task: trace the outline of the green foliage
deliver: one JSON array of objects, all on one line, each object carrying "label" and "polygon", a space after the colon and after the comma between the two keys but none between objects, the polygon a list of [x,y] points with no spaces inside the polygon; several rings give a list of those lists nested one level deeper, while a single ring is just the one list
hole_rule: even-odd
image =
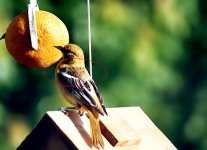
[{"label": "green foliage", "polygon": [[[91,7],[93,63],[94,78],[105,100],[106,107],[133,106],[140,106],[175,145],[179,149],[186,149],[190,150],[198,149],[205,150],[207,147],[207,121],[206,117],[207,109],[207,63],[206,52],[207,44],[206,40],[207,34],[207,17],[206,8],[207,2],[204,0],[182,0],[152,0],[146,1],[142,0],[120,1],[116,0],[112,1],[108,0],[102,1],[92,1]],[[4,41],[0,41],[0,130],[0,149],[8,150],[17,147],[19,143],[13,139],[17,131],[10,126],[15,123],[21,129],[18,133],[24,138],[45,112],[49,110],[56,110],[61,106],[69,105],[63,99],[56,88],[54,80],[54,66],[47,69],[35,69],[27,68],[21,65],[12,58],[6,50]],[[70,42],[78,44],[84,51],[87,59],[88,57],[88,47],[87,14],[86,1],[69,0],[64,0],[58,1],[52,0],[50,1],[39,1],[39,7],[43,10],[50,11],[59,17],[67,25],[70,35]],[[4,33],[11,19],[21,12],[26,11],[27,1],[1,0],[0,5],[0,33]]]}]

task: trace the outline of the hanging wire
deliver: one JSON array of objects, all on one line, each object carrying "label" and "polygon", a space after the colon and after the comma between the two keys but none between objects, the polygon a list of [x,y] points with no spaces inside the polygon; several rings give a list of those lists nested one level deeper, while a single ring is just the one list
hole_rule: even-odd
[{"label": "hanging wire", "polygon": [[87,0],[87,4],[88,18],[88,40],[89,44],[88,42],[89,46],[89,64],[90,74],[92,78],[92,57],[91,42],[91,26],[90,11],[90,0]]}]

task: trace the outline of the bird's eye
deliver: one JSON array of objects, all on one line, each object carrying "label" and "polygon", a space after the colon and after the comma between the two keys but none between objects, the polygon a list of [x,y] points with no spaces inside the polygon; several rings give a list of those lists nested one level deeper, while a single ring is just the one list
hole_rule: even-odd
[{"label": "bird's eye", "polygon": [[69,51],[68,55],[72,55],[71,54],[76,56],[78,55],[70,50]]}]

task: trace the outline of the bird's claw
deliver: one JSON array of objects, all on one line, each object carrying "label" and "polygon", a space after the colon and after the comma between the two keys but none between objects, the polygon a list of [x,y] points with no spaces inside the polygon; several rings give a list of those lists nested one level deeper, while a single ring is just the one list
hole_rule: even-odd
[{"label": "bird's claw", "polygon": [[67,114],[72,111],[76,110],[76,108],[74,107],[61,107],[57,110],[63,112],[65,114]]},{"label": "bird's claw", "polygon": [[[75,108],[75,107],[61,107],[57,110],[60,111],[67,115],[68,113],[69,115],[69,112],[78,110]],[[87,113],[80,110],[77,111],[79,112],[77,113],[81,116],[86,115],[87,117]]]},{"label": "bird's claw", "polygon": [[78,110],[78,114],[80,115],[81,118],[83,115],[87,115],[85,114],[87,113],[80,110]]}]

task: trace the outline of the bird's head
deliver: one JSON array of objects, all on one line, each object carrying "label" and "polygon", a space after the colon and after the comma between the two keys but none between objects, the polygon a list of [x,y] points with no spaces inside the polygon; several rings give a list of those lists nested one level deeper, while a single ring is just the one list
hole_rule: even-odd
[{"label": "bird's head", "polygon": [[58,49],[62,52],[64,59],[68,59],[78,61],[84,61],[84,55],[82,49],[78,46],[74,44],[67,44],[69,45],[61,46],[53,46]]}]

